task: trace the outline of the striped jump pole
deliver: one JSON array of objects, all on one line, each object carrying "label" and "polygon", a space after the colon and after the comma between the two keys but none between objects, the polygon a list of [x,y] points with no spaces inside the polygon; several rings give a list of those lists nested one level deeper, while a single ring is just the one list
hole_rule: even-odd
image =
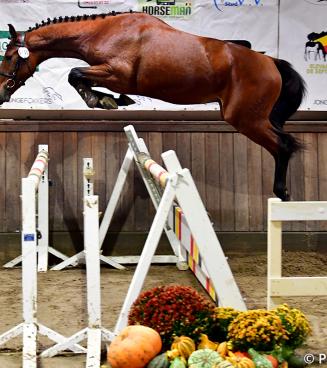
[{"label": "striped jump pole", "polygon": [[[184,214],[181,208],[176,204],[174,204],[168,216],[168,225],[172,228],[181,244],[182,257],[186,260],[187,264],[198,280],[216,304],[219,303],[218,298],[203,261],[196,243],[189,228]],[[156,182],[164,189],[169,178],[169,174],[166,169],[165,169],[156,162],[148,155],[144,153],[138,153],[137,158],[139,162],[151,175]]]},{"label": "striped jump pole", "polygon": [[[124,128],[129,142],[129,147],[133,150],[135,161],[151,197],[155,197],[157,204],[156,213],[133,277],[120,314],[115,327],[115,334],[126,326],[130,308],[140,293],[164,228],[166,227],[173,233],[181,251],[180,259],[187,260],[194,274],[216,302],[221,306],[232,307],[239,310],[246,310],[246,306],[234,278],[222,249],[208,216],[189,170],[182,168],[174,151],[167,151],[161,155],[167,170],[155,162],[148,153],[140,150],[140,141],[132,125]],[[183,258],[183,251],[186,257]]]}]

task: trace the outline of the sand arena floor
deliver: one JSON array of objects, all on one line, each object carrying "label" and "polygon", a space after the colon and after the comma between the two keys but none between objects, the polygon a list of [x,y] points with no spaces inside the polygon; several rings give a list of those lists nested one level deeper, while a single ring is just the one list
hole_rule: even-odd
[{"label": "sand arena floor", "polygon": [[[85,272],[82,268],[39,274],[38,317],[40,322],[64,335],[69,336],[87,326],[85,294],[86,295]],[[235,254],[228,254],[230,264],[240,288],[246,300],[248,308],[265,308],[266,302],[266,256],[262,254],[255,255]],[[290,305],[301,309],[311,321],[313,333],[299,353],[327,354],[327,296],[325,297],[312,297],[290,298],[284,301]],[[126,271],[120,271],[102,267],[101,275],[102,303],[102,318],[104,327],[109,329],[113,327],[123,301],[133,273],[133,267]],[[21,312],[21,268],[10,270],[0,269],[0,333],[4,332],[22,321]],[[327,276],[327,254],[291,252],[283,254],[283,275],[288,276]],[[165,284],[176,283],[192,286],[204,293],[201,287],[190,271],[179,271],[173,266],[152,266],[143,289]],[[16,368],[21,367],[21,337],[11,340],[0,352],[0,368]],[[39,368],[80,368],[85,366],[85,356],[66,354],[62,356],[40,360]],[[40,351],[52,343],[44,338],[39,338],[39,345]],[[327,366],[327,359],[325,364],[313,364],[312,367]]]}]

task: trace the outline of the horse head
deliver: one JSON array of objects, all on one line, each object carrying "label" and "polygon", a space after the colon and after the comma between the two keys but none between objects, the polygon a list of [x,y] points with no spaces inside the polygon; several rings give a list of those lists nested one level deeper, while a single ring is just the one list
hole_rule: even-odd
[{"label": "horse head", "polygon": [[29,77],[34,73],[36,66],[36,62],[35,58],[27,47],[25,37],[25,33],[16,32],[15,28],[9,23],[10,41],[7,47],[3,60],[0,66],[0,105],[9,101],[11,96],[18,88],[22,86]]}]

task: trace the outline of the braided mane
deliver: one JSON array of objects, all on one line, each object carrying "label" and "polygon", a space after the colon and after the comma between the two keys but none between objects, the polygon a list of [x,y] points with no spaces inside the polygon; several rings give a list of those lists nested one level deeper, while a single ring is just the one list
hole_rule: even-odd
[{"label": "braided mane", "polygon": [[47,21],[42,21],[39,25],[37,22],[34,27],[30,27],[27,32],[29,32],[48,25],[53,24],[72,22],[76,22],[80,21],[89,20],[89,19],[94,20],[98,18],[104,18],[108,16],[115,16],[120,14],[131,13],[137,13],[132,10],[128,11],[130,12],[118,12],[114,11],[107,13],[97,14],[93,14],[89,15],[85,14],[82,16],[79,15],[75,16],[60,16],[52,19],[48,18],[47,17]]}]

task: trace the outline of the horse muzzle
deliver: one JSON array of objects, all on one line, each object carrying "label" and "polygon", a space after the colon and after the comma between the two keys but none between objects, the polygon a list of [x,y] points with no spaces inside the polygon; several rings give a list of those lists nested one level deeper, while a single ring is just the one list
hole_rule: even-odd
[{"label": "horse muzzle", "polygon": [[9,102],[10,100],[11,94],[6,91],[1,93],[0,94],[0,105],[1,105],[6,102]]}]

